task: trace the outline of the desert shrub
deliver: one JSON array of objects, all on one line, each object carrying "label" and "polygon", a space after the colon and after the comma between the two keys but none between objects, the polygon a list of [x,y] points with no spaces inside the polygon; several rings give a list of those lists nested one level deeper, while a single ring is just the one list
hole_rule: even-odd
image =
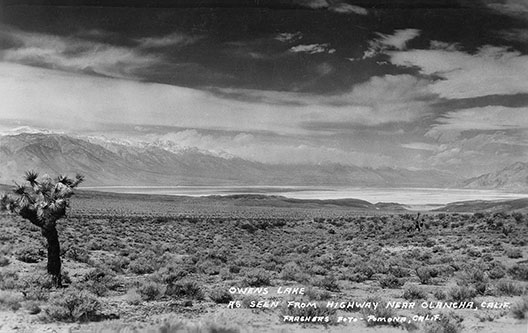
[{"label": "desert shrub", "polygon": [[159,269],[150,277],[153,281],[161,283],[170,284],[180,280],[187,276],[189,273],[184,267],[169,265]]},{"label": "desert shrub", "polygon": [[482,256],[482,252],[478,249],[473,247],[470,247],[466,249],[466,254],[470,257],[472,257],[477,258]]},{"label": "desert shrub", "polygon": [[427,292],[422,288],[414,284],[412,284],[404,288],[404,292],[402,296],[404,299],[409,300],[425,299],[427,296]]},{"label": "desert shrub", "polygon": [[10,260],[6,257],[4,255],[0,255],[0,267],[4,267],[9,265],[10,264]]},{"label": "desert shrub", "polygon": [[165,293],[166,296],[174,297],[179,298],[184,297],[192,299],[200,300],[204,299],[204,295],[202,290],[200,286],[196,282],[192,281],[178,281],[167,285]]},{"label": "desert shrub", "polygon": [[256,269],[250,271],[246,273],[242,283],[247,286],[254,287],[269,286],[271,283],[271,273],[263,269]]},{"label": "desert shrub", "polygon": [[24,308],[28,311],[28,313],[33,315],[41,312],[41,309],[37,301],[29,301],[24,304]]},{"label": "desert shrub", "polygon": [[37,263],[44,259],[45,258],[45,254],[43,250],[36,246],[35,246],[28,245],[21,248],[17,249],[15,256],[17,260],[27,263]]},{"label": "desert shrub", "polygon": [[389,273],[393,275],[398,278],[401,278],[408,277],[411,275],[411,271],[409,269],[399,266],[391,266],[389,269]]},{"label": "desert shrub", "polygon": [[470,286],[472,285],[477,292],[482,295],[485,294],[488,289],[489,285],[489,280],[487,275],[485,272],[485,267],[480,265],[467,265],[462,271],[458,273],[456,281],[458,285],[465,286]]},{"label": "desert shrub", "polygon": [[0,290],[0,308],[16,311],[21,308],[21,303],[24,299],[22,293],[13,291],[7,291]]},{"label": "desert shrub", "polygon": [[401,281],[393,275],[389,274],[384,276],[379,279],[380,286],[384,289],[388,288],[395,289],[401,287],[404,283]]},{"label": "desert shrub", "polygon": [[336,278],[333,274],[329,274],[331,275],[320,277],[318,276],[313,278],[312,283],[315,286],[323,288],[329,291],[339,291],[340,289],[338,282]]},{"label": "desert shrub", "polygon": [[362,282],[366,280],[368,280],[373,276],[375,272],[374,268],[370,265],[363,263],[362,263],[355,267],[355,268],[353,272],[348,278],[350,280],[354,282]]},{"label": "desert shrub", "polygon": [[518,296],[523,294],[525,290],[525,288],[519,283],[509,280],[500,280],[495,283],[494,288],[494,295],[497,296]]},{"label": "desert shrub", "polygon": [[287,262],[283,267],[280,273],[280,275],[281,279],[286,280],[298,281],[299,277],[302,273],[302,271],[299,265],[298,265],[294,262]]},{"label": "desert shrub", "polygon": [[128,258],[121,256],[115,256],[105,261],[105,264],[113,271],[117,273],[122,273],[129,267],[130,261]]},{"label": "desert shrub", "polygon": [[462,332],[463,328],[462,322],[463,318],[453,312],[451,312],[446,315],[442,315],[440,320],[427,322],[424,327],[424,333],[457,333]]},{"label": "desert shrub", "polygon": [[441,289],[439,288],[434,290],[433,296],[438,300],[445,300],[447,296],[445,292]]},{"label": "desert shrub", "polygon": [[142,256],[135,259],[130,262],[129,266],[129,270],[134,273],[138,275],[147,274],[153,273],[155,270],[155,268],[154,264],[152,260]]},{"label": "desert shrub", "polygon": [[449,301],[456,302],[472,302],[474,297],[478,294],[477,293],[475,289],[471,287],[465,286],[455,286],[450,288],[449,288],[447,292],[447,298]]},{"label": "desert shrub", "polygon": [[120,286],[113,272],[99,268],[96,268],[87,273],[80,284],[82,287],[82,289],[86,289],[91,292],[98,296],[106,296],[110,290],[115,290]]},{"label": "desert shrub", "polygon": [[397,316],[393,308],[389,307],[386,307],[387,302],[378,297],[370,297],[365,301],[370,302],[377,302],[380,304],[376,309],[372,308],[362,308],[361,312],[365,320],[367,327],[371,327],[380,325],[399,326],[400,324],[398,321],[391,319]]},{"label": "desert shrub", "polygon": [[7,290],[14,289],[18,288],[21,282],[19,279],[19,276],[17,272],[12,270],[6,270],[8,269],[0,271],[0,290]]},{"label": "desert shrub", "polygon": [[437,276],[438,272],[434,268],[426,266],[421,266],[417,268],[416,269],[416,273],[422,284],[427,284],[431,283],[431,279],[436,276]]},{"label": "desert shrub", "polygon": [[151,301],[157,299],[162,296],[165,291],[165,286],[161,284],[154,282],[147,281],[142,284],[137,290],[143,300],[147,301]]},{"label": "desert shrub", "polygon": [[522,252],[519,248],[510,248],[505,251],[508,258],[515,259],[521,258],[523,257]]},{"label": "desert shrub", "polygon": [[524,264],[517,264],[508,269],[508,273],[515,279],[524,281],[528,281],[528,265]]},{"label": "desert shrub", "polygon": [[430,238],[429,238],[424,242],[424,246],[429,247],[434,247],[436,245],[436,241],[434,239]]},{"label": "desert shrub", "polygon": [[27,278],[26,278],[25,282],[26,282],[28,286],[34,287],[36,288],[48,290],[53,288],[54,286],[53,280],[52,276],[44,272],[39,272],[34,274],[33,274]]},{"label": "desert shrub", "polygon": [[75,246],[71,246],[66,252],[65,256],[70,259],[79,262],[83,263],[87,263],[90,259],[90,257],[88,251],[83,248]]},{"label": "desert shrub", "polygon": [[236,274],[240,273],[241,270],[240,266],[236,265],[230,265],[229,268],[229,272],[233,274]]},{"label": "desert shrub", "polygon": [[231,294],[226,290],[221,288],[214,288],[209,294],[209,296],[215,303],[222,304],[228,303],[233,300],[233,298]]},{"label": "desert shrub", "polygon": [[523,214],[519,212],[515,212],[511,214],[513,218],[514,218],[517,223],[522,222],[523,218]]},{"label": "desert shrub", "polygon": [[129,289],[126,294],[125,297],[126,302],[133,305],[137,305],[141,303],[142,299],[142,297],[138,292],[136,289]]},{"label": "desert shrub", "polygon": [[511,311],[514,318],[521,320],[523,320],[527,318],[528,310],[528,297],[523,297],[522,299],[514,304],[513,305]]},{"label": "desert shrub", "polygon": [[84,322],[94,320],[98,318],[99,312],[102,306],[101,304],[95,295],[87,291],[74,288],[68,288],[68,289],[59,293],[54,295],[50,300],[50,306],[45,309],[46,315],[52,320],[70,322]]},{"label": "desert shrub", "polygon": [[25,299],[31,301],[48,301],[49,295],[49,290],[46,290],[46,289],[33,286],[26,286],[22,291],[23,294]]},{"label": "desert shrub", "polygon": [[325,300],[329,300],[332,296],[332,295],[329,291],[311,287],[305,290],[305,296],[310,300],[321,301]]},{"label": "desert shrub", "polygon": [[494,280],[502,278],[506,275],[506,272],[505,268],[501,265],[494,265],[487,273],[489,278]]}]

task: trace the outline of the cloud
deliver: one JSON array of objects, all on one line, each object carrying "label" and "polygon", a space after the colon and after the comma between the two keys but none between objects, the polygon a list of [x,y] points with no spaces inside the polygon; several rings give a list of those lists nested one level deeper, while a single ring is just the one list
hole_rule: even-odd
[{"label": "cloud", "polygon": [[[390,123],[407,123],[416,121],[431,113],[429,101],[437,97],[429,91],[428,86],[430,81],[414,77],[410,75],[386,75],[371,78],[367,81],[356,85],[349,92],[328,96],[319,96],[303,93],[283,92],[242,89],[216,89],[222,95],[241,100],[252,101],[278,106],[293,106],[301,108],[316,108],[322,112],[310,113],[304,116],[303,128],[309,128],[316,130],[320,126],[322,131],[331,123],[336,123],[349,128],[356,126],[374,126]],[[321,70],[329,71],[324,62],[319,66]]]},{"label": "cloud", "polygon": [[371,58],[375,56],[388,50],[402,50],[406,48],[407,42],[420,35],[420,31],[416,29],[402,29],[398,30],[395,30],[394,34],[391,35],[379,33],[376,34],[380,37],[369,42],[369,48],[364,52],[363,59]]},{"label": "cloud", "polygon": [[525,0],[499,0],[501,1],[493,0],[485,0],[489,8],[491,8],[505,15],[527,19],[528,19],[528,2]]},{"label": "cloud", "polygon": [[327,8],[329,5],[327,1],[325,0],[294,0],[295,3],[301,6],[309,8],[316,9]]},{"label": "cloud", "polygon": [[2,112],[0,119],[38,120],[40,126],[56,128],[70,128],[74,131],[87,128],[100,128],[106,124],[151,125],[257,133],[265,132],[291,136],[304,135],[324,135],[334,133],[329,129],[306,125],[327,122],[346,124],[351,128],[358,126],[373,126],[395,122],[413,122],[428,113],[424,100],[427,96],[423,89],[424,81],[408,76],[390,76],[372,79],[365,83],[357,86],[350,93],[334,96],[316,96],[304,94],[258,91],[253,91],[254,99],[226,99],[205,91],[167,85],[97,77],[0,62],[0,99],[2,103]]},{"label": "cloud", "polygon": [[303,36],[301,32],[297,32],[293,33],[280,33],[274,38],[277,40],[281,42],[294,42],[299,40],[303,38]]},{"label": "cloud", "polygon": [[344,14],[353,14],[366,15],[369,13],[368,12],[365,8],[345,3],[336,3],[338,4],[333,4],[329,9],[334,12]]},{"label": "cloud", "polygon": [[190,36],[186,34],[176,32],[171,34],[163,36],[157,37],[147,37],[141,38],[136,40],[141,48],[157,48],[173,46],[183,46],[192,44],[202,38],[195,36]]},{"label": "cloud", "polygon": [[153,55],[140,53],[132,49],[70,37],[62,37],[46,34],[12,31],[3,34],[5,38],[13,41],[18,46],[0,51],[0,59],[5,61],[38,66],[69,71],[84,72],[90,72],[106,76],[118,78],[137,78],[136,73],[160,62],[160,58]]},{"label": "cloud", "polygon": [[411,142],[413,143],[401,144],[401,146],[405,148],[417,150],[436,151],[440,149],[439,145],[425,143],[421,142]]},{"label": "cloud", "polygon": [[204,134],[196,130],[185,130],[163,134],[150,134],[141,138],[148,142],[161,144],[175,151],[185,149],[194,148],[225,157],[238,157],[252,161],[273,164],[314,164],[335,163],[350,164],[373,167],[390,165],[390,159],[382,154],[351,151],[347,151],[338,148],[300,142],[286,138],[264,138],[248,133],[241,133],[230,135]]},{"label": "cloud", "polygon": [[353,5],[343,2],[332,0],[326,1],[328,0],[295,0],[294,2],[298,5],[309,8],[314,9],[327,9],[336,13],[343,14],[350,14],[367,15],[368,11],[364,8],[359,6]]},{"label": "cloud", "polygon": [[487,46],[481,47],[475,55],[459,51],[435,50],[417,50],[388,52],[393,64],[406,67],[419,67],[421,74],[432,75],[442,78],[429,86],[432,92],[437,93],[442,97],[456,99],[477,97],[489,95],[509,95],[528,92],[528,56],[502,47]]},{"label": "cloud", "polygon": [[430,48],[435,50],[439,50],[456,51],[459,49],[459,44],[457,43],[449,43],[440,41],[432,40],[430,43]]},{"label": "cloud", "polygon": [[507,40],[512,41],[528,42],[528,29],[513,29],[509,30],[506,30],[498,32],[498,35]]},{"label": "cloud", "polygon": [[310,54],[323,53],[333,53],[337,50],[330,48],[329,49],[329,44],[311,44],[307,45],[300,45],[294,46],[289,49],[290,52],[297,53],[306,53]]},{"label": "cloud", "polygon": [[466,131],[517,130],[523,130],[528,136],[528,108],[511,108],[500,106],[487,106],[482,107],[453,111],[449,112],[437,119],[437,124],[433,125],[426,135],[438,139],[454,139],[461,133]]}]

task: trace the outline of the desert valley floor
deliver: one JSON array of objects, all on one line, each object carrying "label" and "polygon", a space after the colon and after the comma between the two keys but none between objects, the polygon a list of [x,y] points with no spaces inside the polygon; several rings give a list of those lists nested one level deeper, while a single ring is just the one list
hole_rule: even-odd
[{"label": "desert valley floor", "polygon": [[363,207],[361,202],[289,201],[279,197],[241,196],[200,198],[117,194],[80,191],[72,201],[69,217],[59,222],[65,288],[54,289],[45,273],[45,242],[37,228],[19,217],[3,214],[0,218],[0,332],[412,332],[526,332],[528,303],[528,218],[526,200],[491,207],[482,203],[445,212],[409,212],[398,206]]}]

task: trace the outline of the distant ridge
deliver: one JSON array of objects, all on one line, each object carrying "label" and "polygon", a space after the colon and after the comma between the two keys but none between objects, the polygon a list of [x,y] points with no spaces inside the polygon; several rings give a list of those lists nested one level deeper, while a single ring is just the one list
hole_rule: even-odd
[{"label": "distant ridge", "polygon": [[52,175],[83,173],[86,177],[86,186],[116,185],[120,186],[135,185],[153,186],[160,185],[224,185],[229,186],[252,185],[288,185],[398,187],[444,187],[448,184],[455,184],[456,178],[452,174],[433,170],[413,170],[386,168],[375,169],[350,165],[332,164],[315,165],[267,164],[250,161],[234,157],[224,157],[193,149],[178,151],[169,150],[157,145],[148,145],[136,146],[101,140],[101,142],[59,134],[37,133],[23,133],[18,135],[0,136],[0,182],[10,184],[14,180],[20,180],[26,170],[31,169]]},{"label": "distant ridge", "polygon": [[524,192],[528,193],[528,163],[517,162],[509,166],[498,171],[482,175],[469,179],[462,184],[463,188],[486,189],[496,189],[512,191]]}]

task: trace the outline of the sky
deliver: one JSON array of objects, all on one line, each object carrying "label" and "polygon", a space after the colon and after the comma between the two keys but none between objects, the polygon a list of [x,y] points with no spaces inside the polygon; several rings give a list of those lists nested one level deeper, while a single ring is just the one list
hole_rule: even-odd
[{"label": "sky", "polygon": [[345,0],[164,1],[160,0],[83,1],[83,7],[76,1],[5,0],[0,7],[0,134],[9,134],[27,131],[47,131],[120,140],[128,142],[160,142],[184,149],[194,148],[223,156],[234,156],[263,163],[314,164],[335,163],[376,168],[436,169],[467,177],[497,170],[518,161],[528,161],[528,3],[524,0]]}]

